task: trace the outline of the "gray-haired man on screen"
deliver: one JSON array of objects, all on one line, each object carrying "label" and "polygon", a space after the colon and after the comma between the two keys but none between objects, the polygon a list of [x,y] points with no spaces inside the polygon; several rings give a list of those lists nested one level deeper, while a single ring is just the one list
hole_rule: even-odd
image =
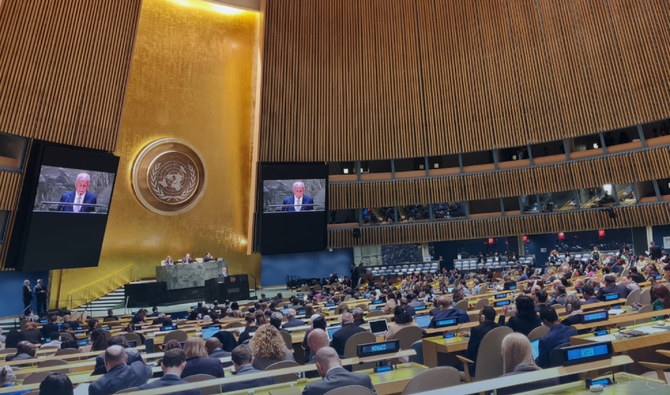
[{"label": "gray-haired man on screen", "polygon": [[288,197],[284,199],[283,204],[282,211],[293,212],[306,211],[314,209],[313,203],[313,199],[305,194],[305,186],[303,182],[298,181],[293,184],[293,196]]},{"label": "gray-haired man on screen", "polygon": [[97,204],[97,196],[87,191],[90,186],[90,175],[87,173],[78,173],[75,183],[75,190],[66,193],[62,195],[60,202],[69,203],[75,203],[72,205],[63,205],[59,206],[59,211],[74,212],[78,213],[81,212],[95,212],[95,208],[89,204]]}]

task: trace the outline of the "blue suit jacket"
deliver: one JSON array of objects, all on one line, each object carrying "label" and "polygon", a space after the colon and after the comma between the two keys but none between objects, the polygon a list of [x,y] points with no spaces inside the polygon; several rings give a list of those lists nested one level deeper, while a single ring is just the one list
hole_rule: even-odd
[{"label": "blue suit jacket", "polygon": [[429,325],[431,328],[435,326],[436,321],[452,318],[457,318],[457,324],[465,323],[469,322],[469,316],[465,311],[457,309],[452,308],[444,311],[438,311],[433,317]]},{"label": "blue suit jacket", "polygon": [[[140,390],[159,388],[181,384],[187,384],[188,382],[182,379],[178,376],[174,374],[167,374],[162,376],[159,380],[156,380],[150,383],[145,384],[139,387]],[[175,392],[172,394],[181,395],[200,395],[201,393],[200,389],[194,389],[185,391]]]},{"label": "blue suit jacket", "polygon": [[[71,191],[62,195],[60,202],[71,203],[75,202],[76,191]],[[82,203],[87,204],[97,204],[97,196],[87,191],[85,195]],[[73,212],[73,205],[59,205],[59,211]],[[91,206],[82,206],[79,212],[95,212],[95,208]]]},{"label": "blue suit jacket", "polygon": [[[313,202],[313,198],[303,194],[301,211],[305,211],[314,210]],[[295,211],[294,205],[295,199],[293,195],[284,199],[283,204],[282,211],[286,211],[293,212]]]},{"label": "blue suit jacket", "polygon": [[562,324],[558,324],[550,329],[549,333],[540,339],[538,344],[539,354],[538,358],[536,360],[536,364],[542,368],[547,368],[549,366],[551,351],[557,346],[563,343],[569,342],[570,337],[579,334],[576,330]]}]

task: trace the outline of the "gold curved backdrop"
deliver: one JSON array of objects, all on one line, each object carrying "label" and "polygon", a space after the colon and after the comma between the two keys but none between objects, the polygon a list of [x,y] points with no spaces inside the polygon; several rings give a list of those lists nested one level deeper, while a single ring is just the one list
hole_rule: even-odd
[{"label": "gold curved backdrop", "polygon": [[[259,13],[245,12],[229,15],[224,8],[200,1],[143,0],[132,65],[116,153],[121,159],[99,268],[63,270],[60,299],[68,299],[68,292],[133,264],[133,277],[153,277],[155,266],[169,254],[176,260],[188,252],[195,257],[202,257],[208,250],[216,257],[225,257],[231,273],[250,273],[260,280],[260,256],[246,255],[246,241],[252,161],[252,141],[259,48]],[[202,200],[191,210],[178,216],[165,216],[154,213],[143,207],[134,194],[131,184],[131,175],[134,159],[149,142],[166,137],[174,137],[190,143],[202,154],[208,174],[208,185]]]}]

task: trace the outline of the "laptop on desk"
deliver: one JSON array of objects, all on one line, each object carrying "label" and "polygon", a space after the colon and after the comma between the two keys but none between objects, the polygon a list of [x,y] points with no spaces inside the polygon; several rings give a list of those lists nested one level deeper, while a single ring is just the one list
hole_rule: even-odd
[{"label": "laptop on desk", "polygon": [[426,314],[426,315],[414,316],[415,321],[420,328],[424,329],[429,327],[432,318],[430,315]]}]

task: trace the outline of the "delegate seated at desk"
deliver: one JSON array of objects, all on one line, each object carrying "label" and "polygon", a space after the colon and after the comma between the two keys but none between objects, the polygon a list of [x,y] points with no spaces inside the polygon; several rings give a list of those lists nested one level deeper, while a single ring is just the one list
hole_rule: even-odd
[{"label": "delegate seated at desk", "polygon": [[452,318],[457,318],[457,323],[465,323],[469,322],[469,317],[466,311],[458,309],[453,308],[452,305],[453,300],[451,295],[445,295],[437,298],[436,303],[439,310],[434,315],[429,327],[434,328],[437,321]]},{"label": "delegate seated at desk", "polygon": [[558,346],[562,344],[570,341],[570,337],[578,334],[576,330],[562,324],[559,320],[557,312],[552,308],[548,308],[541,311],[540,316],[544,325],[550,328],[549,332],[539,340],[539,355],[535,361],[537,365],[543,368],[549,367],[551,351]]},{"label": "delegate seated at desk", "polygon": [[315,360],[318,372],[323,379],[309,384],[305,387],[302,393],[304,395],[320,395],[334,389],[350,385],[359,385],[368,388],[376,395],[376,391],[369,375],[349,372],[342,367],[342,363],[336,351],[330,347],[323,347],[315,354]]}]

